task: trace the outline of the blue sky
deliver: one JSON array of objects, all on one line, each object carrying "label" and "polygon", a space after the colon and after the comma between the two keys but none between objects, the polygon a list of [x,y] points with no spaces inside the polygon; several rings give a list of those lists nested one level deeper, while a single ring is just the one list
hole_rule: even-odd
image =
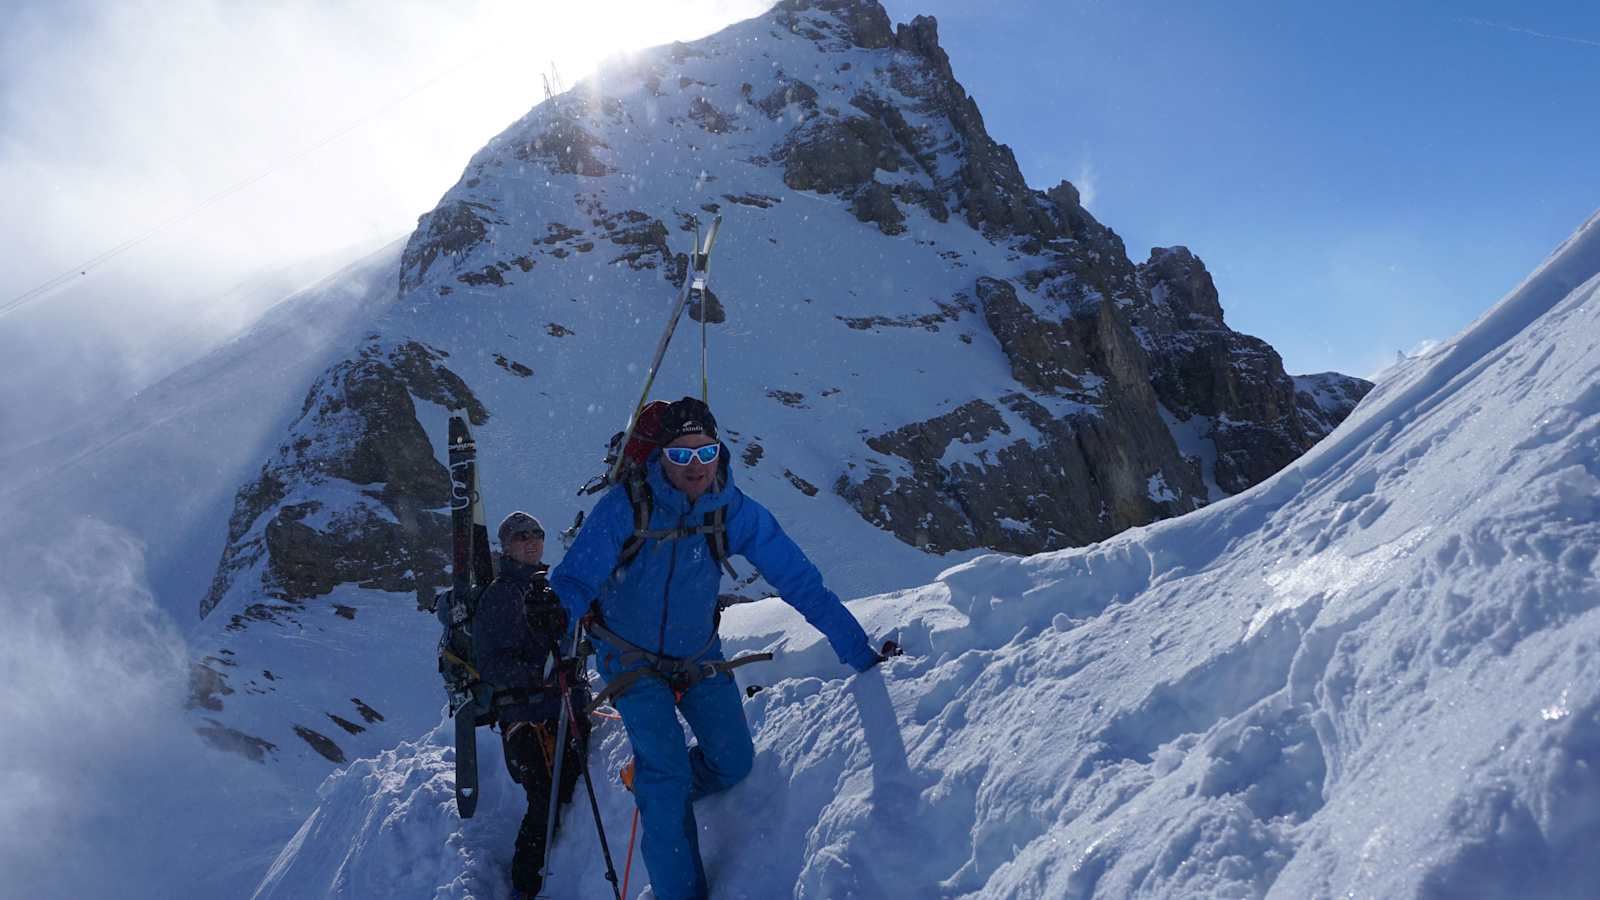
[{"label": "blue sky", "polygon": [[1153,246],[1188,245],[1215,275],[1230,325],[1271,341],[1294,373],[1333,369],[1367,375],[1424,340],[1449,338],[1523,278],[1600,204],[1600,3],[1007,2],[978,4],[953,0],[888,0],[890,18],[905,22],[920,12],[935,15],[958,78],[977,99],[992,136],[1012,147],[1030,184],[1045,188],[1062,178],[1083,183],[1097,217],[1122,235],[1136,261]]},{"label": "blue sky", "polygon": [[[1600,205],[1600,4],[1189,2],[997,2],[888,0],[892,20],[934,14],[957,74],[1035,188],[1073,180],[1096,215],[1123,236],[1136,261],[1153,246],[1189,245],[1215,274],[1230,324],[1272,342],[1292,372],[1374,373],[1401,351],[1454,334],[1514,285]],[[506,0],[357,0],[246,5],[215,0],[12,0],[0,36],[0,192],[18,214],[0,219],[0,291],[0,449],[23,446],[114,404],[224,340],[289,291],[405,233],[457,178],[473,152],[542,99],[541,76],[554,63],[571,85],[609,53],[708,34],[766,8],[762,0],[594,0],[582,6]],[[13,300],[64,274],[62,285],[9,310]],[[81,265],[133,238],[138,242],[105,263]]]}]

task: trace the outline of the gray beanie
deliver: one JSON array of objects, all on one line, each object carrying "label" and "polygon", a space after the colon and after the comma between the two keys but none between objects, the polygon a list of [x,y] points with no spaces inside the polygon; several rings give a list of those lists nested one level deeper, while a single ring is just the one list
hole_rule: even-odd
[{"label": "gray beanie", "polygon": [[497,532],[499,541],[503,546],[512,534],[525,531],[544,532],[542,525],[534,516],[520,510],[510,513],[500,524]]}]

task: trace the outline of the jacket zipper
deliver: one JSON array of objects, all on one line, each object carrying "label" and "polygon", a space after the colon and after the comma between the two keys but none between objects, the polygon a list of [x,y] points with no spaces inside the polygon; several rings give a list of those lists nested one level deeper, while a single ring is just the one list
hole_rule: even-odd
[{"label": "jacket zipper", "polygon": [[[672,540],[670,550],[669,568],[663,587],[663,599],[661,621],[658,639],[658,654],[664,655],[665,633],[667,625],[671,580],[675,572],[678,540]],[[687,518],[686,514],[678,520],[678,528],[682,529]]]}]

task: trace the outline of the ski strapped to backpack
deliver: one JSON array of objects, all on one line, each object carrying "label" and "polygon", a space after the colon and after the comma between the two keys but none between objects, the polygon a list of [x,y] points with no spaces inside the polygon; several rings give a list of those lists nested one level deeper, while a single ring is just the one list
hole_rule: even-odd
[{"label": "ski strapped to backpack", "polygon": [[[719,231],[722,219],[720,215],[715,217],[703,240],[696,228],[696,245],[690,255],[683,285],[678,298],[671,312],[646,375],[643,390],[631,413],[621,441],[624,447],[632,436],[640,415],[646,407],[651,388],[681,315],[692,295],[700,299],[702,321],[708,317],[705,297],[709,276],[709,259]],[[582,492],[589,493],[619,480],[624,457],[619,455],[598,487],[591,489],[587,487]],[[702,360],[703,370],[705,365],[703,353]]]},{"label": "ski strapped to backpack", "polygon": [[494,565],[478,485],[476,450],[465,411],[454,411],[449,419],[447,452],[452,486],[452,588],[434,599],[435,611],[444,627],[438,647],[438,665],[447,692],[450,714],[454,718],[456,751],[455,757],[456,797],[459,816],[464,819],[474,815],[478,794],[476,751],[476,728],[496,720],[488,686],[483,681],[474,663],[472,625],[480,593],[495,578]]},{"label": "ski strapped to backpack", "polygon": [[[695,244],[689,255],[679,295],[669,315],[646,375],[641,395],[631,412],[623,431],[615,433],[608,443],[603,472],[592,478],[577,491],[580,496],[593,494],[617,484],[628,482],[631,468],[642,467],[651,451],[661,445],[659,430],[660,417],[669,404],[664,401],[648,401],[648,397],[682,313],[692,298],[698,302],[702,327],[701,380],[701,401],[707,401],[709,387],[706,321],[709,317],[707,302],[710,256],[720,230],[721,215],[715,217],[704,235],[696,227]],[[709,534],[723,532],[719,522],[705,521],[713,554],[731,574],[733,570],[725,565],[726,539],[710,539]],[[645,501],[641,519],[638,486],[629,486],[629,496],[635,510],[636,532],[648,529],[649,500]],[[569,549],[585,520],[585,513],[580,510],[571,526],[559,533],[560,542]],[[624,548],[629,561],[636,555],[644,537]]]}]

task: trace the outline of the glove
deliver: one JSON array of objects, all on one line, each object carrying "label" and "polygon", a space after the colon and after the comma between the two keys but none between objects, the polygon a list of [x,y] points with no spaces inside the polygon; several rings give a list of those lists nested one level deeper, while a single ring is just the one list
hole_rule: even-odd
[{"label": "glove", "polygon": [[886,640],[879,652],[874,653],[872,659],[863,666],[858,667],[858,672],[866,672],[890,658],[904,655],[904,650],[894,640]]},{"label": "glove", "polygon": [[531,630],[536,634],[558,639],[567,633],[567,615],[564,609],[558,605],[548,604],[540,604],[526,609],[526,619]]}]

